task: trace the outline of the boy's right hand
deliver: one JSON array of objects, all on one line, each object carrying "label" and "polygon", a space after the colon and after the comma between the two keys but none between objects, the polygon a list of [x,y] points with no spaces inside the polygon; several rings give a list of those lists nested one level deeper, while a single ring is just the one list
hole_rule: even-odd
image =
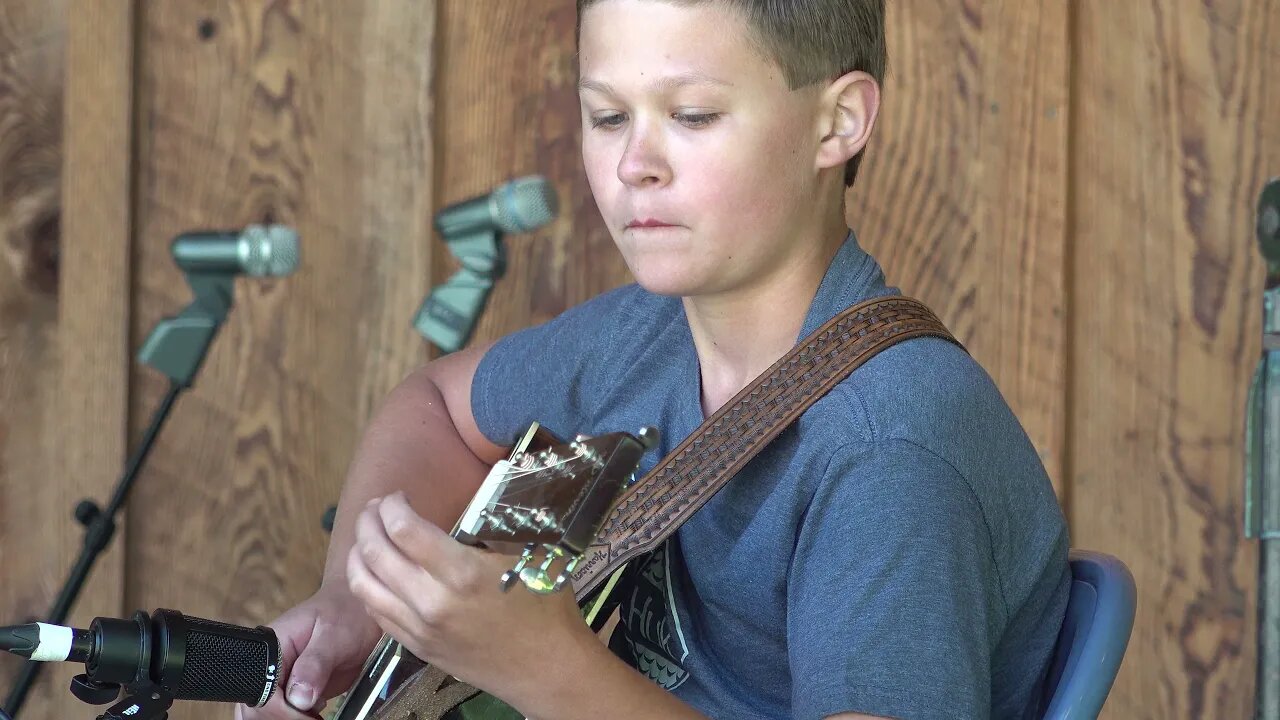
[{"label": "boy's right hand", "polygon": [[236,705],[235,720],[297,720],[320,717],[319,711],[327,700],[348,690],[383,633],[367,614],[362,603],[339,581],[328,587],[324,586],[308,599],[283,614],[270,624],[280,642],[281,664],[277,690],[265,706],[258,708]]}]

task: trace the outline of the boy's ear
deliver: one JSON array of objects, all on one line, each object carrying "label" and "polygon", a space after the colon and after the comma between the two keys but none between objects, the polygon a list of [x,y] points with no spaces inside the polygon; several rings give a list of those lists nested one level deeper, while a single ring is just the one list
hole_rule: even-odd
[{"label": "boy's ear", "polygon": [[852,71],[834,80],[822,94],[818,123],[820,141],[815,165],[820,169],[845,166],[846,162],[860,152],[869,140],[878,113],[880,97],[879,85],[872,76],[862,71]]}]

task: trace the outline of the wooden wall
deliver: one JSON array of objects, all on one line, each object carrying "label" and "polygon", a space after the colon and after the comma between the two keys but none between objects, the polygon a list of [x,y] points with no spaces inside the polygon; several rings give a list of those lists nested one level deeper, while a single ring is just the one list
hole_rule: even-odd
[{"label": "wooden wall", "polygon": [[1261,266],[1254,229],[1258,192],[1267,177],[1280,175],[1280,43],[1280,3],[1173,0],[1147,3],[1081,3],[1076,12],[1070,216],[1072,244],[1070,418],[1072,532],[1078,541],[1116,553],[1130,562],[1140,589],[1140,607],[1131,648],[1110,709],[1115,717],[1252,718],[1258,544],[1242,540],[1242,442],[1246,391],[1260,351]]},{"label": "wooden wall", "polygon": [[[572,0],[323,3],[257,0],[150,3],[10,0],[0,12],[0,482],[0,622],[42,614],[80,545],[69,511],[79,497],[105,498],[164,390],[164,379],[132,358],[155,323],[191,300],[167,248],[182,230],[272,221],[296,226],[303,238],[303,267],[287,279],[238,281],[235,306],[194,389],[181,398],[135,490],[121,531],[81,599],[75,620],[164,607],[240,623],[263,623],[311,592],[319,578],[325,543],[319,517],[336,496],[360,428],[388,388],[432,353],[409,324],[425,292],[455,267],[429,225],[435,209],[516,176],[540,172],[553,180],[562,198],[561,218],[538,234],[508,238],[510,264],[476,333],[485,340],[536,322],[629,279],[595,210],[580,167]],[[1280,85],[1265,78],[1280,62],[1280,4],[1273,0],[898,1],[889,3],[891,69],[881,123],[850,201],[849,219],[898,285],[932,304],[991,372],[1029,430],[1068,512],[1074,545],[1117,553],[1133,568],[1141,592],[1137,628],[1107,718],[1246,717],[1253,693],[1256,547],[1240,535],[1242,400],[1258,349],[1261,270],[1251,229],[1257,191],[1266,177],[1280,174]],[[21,718],[91,717],[92,709],[67,698],[69,667],[51,667]],[[230,709],[186,704],[174,719],[230,717]],[[16,664],[0,658],[6,692]]]},{"label": "wooden wall", "polygon": [[[130,155],[131,13],[128,3],[84,5],[76,23],[68,23],[68,2],[8,2],[0,12],[0,228],[4,262],[0,264],[0,514],[0,611],[8,623],[44,617],[82,546],[83,529],[72,518],[72,508],[85,497],[104,502],[111,477],[119,472],[126,447],[129,278],[128,236]],[[122,613],[124,547],[117,541],[100,559],[69,622],[84,624],[97,614]],[[54,668],[30,693],[26,717],[78,717],[88,708],[69,697],[70,666]],[[6,698],[20,665],[13,657],[0,658]]]}]

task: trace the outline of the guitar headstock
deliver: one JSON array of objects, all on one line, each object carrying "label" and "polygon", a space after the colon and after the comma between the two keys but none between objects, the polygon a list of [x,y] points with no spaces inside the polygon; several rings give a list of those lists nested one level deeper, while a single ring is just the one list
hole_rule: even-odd
[{"label": "guitar headstock", "polygon": [[[658,430],[647,427],[635,434],[618,432],[590,437],[579,436],[566,444],[535,422],[514,447],[511,456],[493,467],[452,533],[461,541],[513,554],[522,553],[515,567],[503,577],[503,588],[509,588],[518,579],[535,592],[553,592],[560,589],[599,530],[610,508],[634,474],[644,452],[657,445]],[[564,568],[553,578],[550,567],[563,559]],[[540,563],[534,564],[539,547],[545,555]]]}]

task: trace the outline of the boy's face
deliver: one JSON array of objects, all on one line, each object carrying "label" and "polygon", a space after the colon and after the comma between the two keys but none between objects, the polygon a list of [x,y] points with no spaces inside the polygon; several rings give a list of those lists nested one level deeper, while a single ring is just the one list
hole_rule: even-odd
[{"label": "boy's face", "polygon": [[[790,91],[780,68],[755,49],[744,21],[735,12],[712,3],[686,7],[653,0],[605,0],[586,10],[581,24],[580,57],[584,163],[592,191],[612,235],[638,283],[654,293],[688,296],[727,292],[747,286],[785,265],[790,253],[801,252],[795,236],[815,226],[820,85]],[[665,227],[635,227],[643,221],[660,221]]]}]

